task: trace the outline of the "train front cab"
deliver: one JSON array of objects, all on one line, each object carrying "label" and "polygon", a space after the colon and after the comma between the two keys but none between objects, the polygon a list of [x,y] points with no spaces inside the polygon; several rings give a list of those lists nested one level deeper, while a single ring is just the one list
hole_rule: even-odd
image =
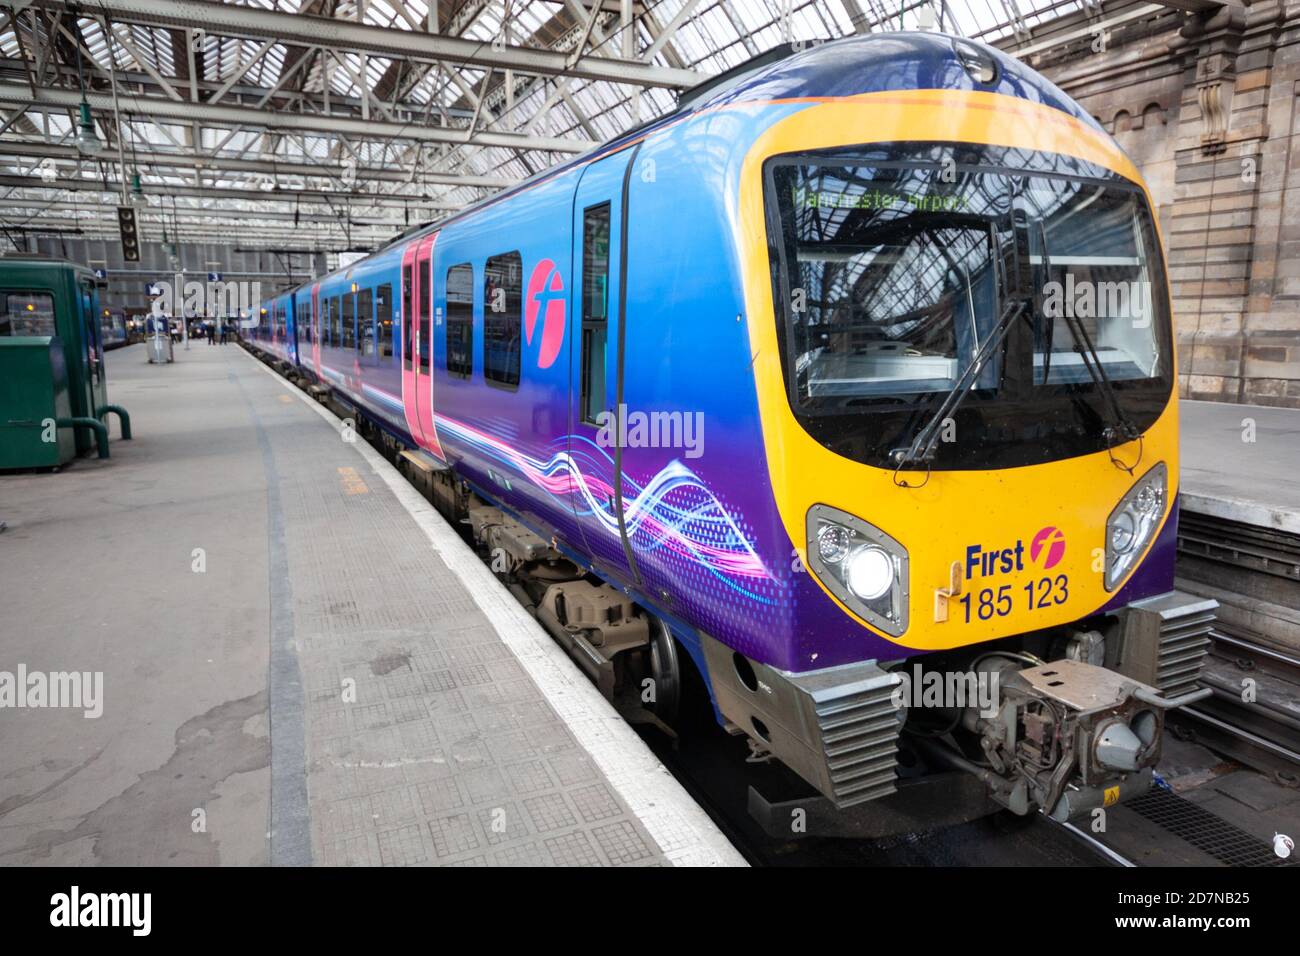
[{"label": "train front cab", "polygon": [[[799,773],[841,809],[953,776],[979,779],[996,805],[1067,819],[1143,792],[1151,783],[1166,711],[1210,693],[1196,685],[1215,605],[1172,590],[1178,483],[1178,425],[1171,315],[1158,229],[1141,175],[1108,137],[1086,119],[1030,100],[971,90],[917,90],[828,99],[778,119],[750,146],[739,175],[739,223],[746,310],[768,471],[779,519],[801,560],[787,645],[802,654],[791,666],[771,666],[704,636],[710,684],[724,720]],[[1079,308],[1078,291],[1123,286],[1134,298],[1111,316]],[[960,390],[966,374],[970,392],[950,410],[940,399]],[[1104,384],[1089,371],[1089,357],[1100,363]],[[925,689],[941,689],[927,707]]]}]

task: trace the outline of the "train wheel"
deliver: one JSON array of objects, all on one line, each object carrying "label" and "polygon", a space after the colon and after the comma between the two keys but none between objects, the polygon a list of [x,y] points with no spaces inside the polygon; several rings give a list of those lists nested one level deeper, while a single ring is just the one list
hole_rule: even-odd
[{"label": "train wheel", "polygon": [[660,720],[671,726],[677,720],[681,699],[682,677],[679,665],[676,643],[668,627],[657,618],[652,618],[649,653],[650,675],[654,683],[654,701],[646,705]]}]

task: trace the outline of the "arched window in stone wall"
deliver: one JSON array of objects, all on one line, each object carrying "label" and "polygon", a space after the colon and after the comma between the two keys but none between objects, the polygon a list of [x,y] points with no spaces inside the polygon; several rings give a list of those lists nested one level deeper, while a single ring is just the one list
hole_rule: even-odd
[{"label": "arched window in stone wall", "polygon": [[1166,110],[1157,102],[1148,102],[1136,116],[1124,108],[1116,112],[1111,127],[1115,139],[1138,167],[1147,183],[1158,212],[1165,212],[1173,197],[1174,173],[1173,143]]}]

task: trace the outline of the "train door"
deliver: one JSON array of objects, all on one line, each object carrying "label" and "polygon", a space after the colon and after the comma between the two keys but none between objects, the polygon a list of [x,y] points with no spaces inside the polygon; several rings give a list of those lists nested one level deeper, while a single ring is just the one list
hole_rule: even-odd
[{"label": "train door", "polygon": [[573,497],[574,512],[590,553],[598,559],[597,569],[630,584],[639,580],[630,540],[636,510],[631,507],[638,489],[623,476],[621,434],[618,424],[621,401],[623,320],[619,278],[623,265],[620,240],[624,223],[627,178],[635,150],[624,150],[586,167],[576,190],[573,215],[574,277],[570,307],[572,337],[569,456],[580,474]]},{"label": "train door", "polygon": [[437,237],[435,233],[410,244],[403,253],[402,270],[402,383],[403,403],[408,430],[419,446],[443,459],[443,454],[437,439],[434,415],[432,362],[433,354],[432,315],[433,288],[432,265],[432,250]]},{"label": "train door", "polygon": [[296,295],[291,294],[287,297],[286,306],[286,336],[289,361],[296,366],[299,362],[299,338],[301,334]]},{"label": "train door", "polygon": [[310,337],[312,360],[312,369],[319,380],[321,373],[321,354],[320,349],[321,333],[319,283],[314,283],[311,288],[310,297],[310,307],[309,326],[311,330]]}]

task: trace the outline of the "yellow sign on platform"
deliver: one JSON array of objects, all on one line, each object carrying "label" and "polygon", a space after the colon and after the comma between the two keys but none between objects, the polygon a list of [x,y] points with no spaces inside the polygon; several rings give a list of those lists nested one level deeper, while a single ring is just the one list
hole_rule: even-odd
[{"label": "yellow sign on platform", "polygon": [[352,495],[367,494],[369,490],[367,485],[353,467],[338,467],[342,489],[346,495]]}]

